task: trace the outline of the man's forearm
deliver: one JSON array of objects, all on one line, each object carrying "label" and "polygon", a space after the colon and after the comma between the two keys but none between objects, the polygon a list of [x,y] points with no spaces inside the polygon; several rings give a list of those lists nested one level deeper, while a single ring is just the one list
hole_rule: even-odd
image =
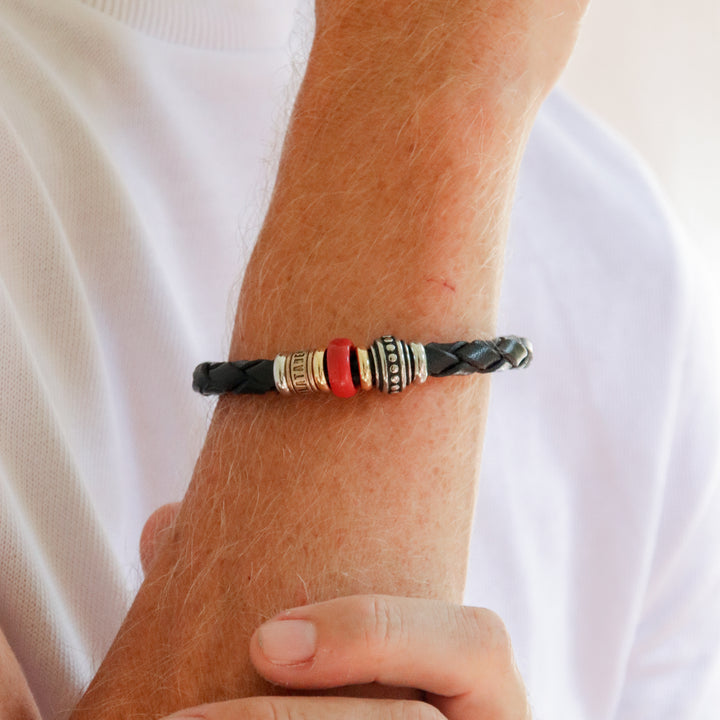
[{"label": "man's forearm", "polygon": [[[492,74],[498,47],[476,45],[485,27],[480,13],[455,13],[450,4],[377,2],[347,12],[321,14],[318,35],[292,120],[269,213],[245,277],[231,351],[233,358],[270,357],[281,351],[324,346],[332,337],[348,336],[361,346],[387,331],[408,340],[441,341],[487,336],[493,329],[505,235],[516,170],[536,99],[517,85],[511,102]],[[333,397],[221,399],[171,540],[163,547],[108,657],[78,709],[77,716],[155,716],[192,704],[264,691],[248,663],[247,640],[258,621],[285,607],[344,594],[371,591],[459,600],[462,590],[480,444],[487,402],[487,382],[477,377],[432,382],[389,399],[372,392],[345,402]],[[516,70],[503,65],[505,75],[523,78],[522,58]]]},{"label": "man's forearm", "polygon": [[279,349],[314,347],[341,333],[363,343],[388,330],[409,337],[451,339],[489,331],[492,326],[512,184],[523,139],[522,118],[504,108],[499,98],[475,78],[473,64],[448,46],[438,55],[418,60],[418,54],[429,52],[424,43],[387,37],[390,31],[356,30],[353,43],[345,26],[321,34],[314,48],[294,114],[271,208],[246,276],[231,355],[271,354]]}]

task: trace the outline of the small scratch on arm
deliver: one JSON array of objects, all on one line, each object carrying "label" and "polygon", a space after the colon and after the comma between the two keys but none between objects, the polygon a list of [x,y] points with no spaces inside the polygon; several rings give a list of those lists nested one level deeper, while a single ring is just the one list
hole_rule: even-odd
[{"label": "small scratch on arm", "polygon": [[426,277],[426,282],[433,283],[437,284],[453,292],[456,292],[456,285],[451,282],[446,278],[442,276],[437,277],[431,276]]}]

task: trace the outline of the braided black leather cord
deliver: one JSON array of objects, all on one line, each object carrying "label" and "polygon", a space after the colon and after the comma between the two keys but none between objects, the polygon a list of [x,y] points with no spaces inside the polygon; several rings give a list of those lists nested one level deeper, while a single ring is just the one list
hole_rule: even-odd
[{"label": "braided black leather cord", "polygon": [[489,373],[501,370],[526,367],[532,361],[532,346],[528,340],[514,336],[506,336],[489,340],[461,341],[449,344],[431,343],[425,346],[428,363],[428,374],[437,377],[445,377],[453,375],[466,375],[476,373]]},{"label": "braided black leather cord", "polygon": [[243,394],[261,394],[275,390],[275,385],[273,373],[273,360],[260,360],[229,362],[205,362],[196,367],[193,374],[193,389],[204,395],[217,395],[226,393]]},{"label": "braided black leather cord", "polygon": [[[479,373],[489,373],[501,370],[526,367],[532,361],[532,346],[528,340],[513,335],[488,340],[462,341],[447,344],[433,343],[424,346],[427,357],[428,375],[438,377]],[[276,390],[273,372],[273,360],[260,360],[225,362],[206,362],[197,366],[193,375],[193,389],[204,395],[215,395],[227,393],[242,394],[261,394]]]}]

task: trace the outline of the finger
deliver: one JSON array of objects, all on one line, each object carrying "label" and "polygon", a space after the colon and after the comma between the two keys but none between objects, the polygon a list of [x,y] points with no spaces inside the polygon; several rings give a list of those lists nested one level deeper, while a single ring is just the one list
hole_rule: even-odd
[{"label": "finger", "polygon": [[171,527],[177,516],[180,507],[180,503],[170,503],[162,506],[155,511],[148,519],[141,534],[140,543],[140,556],[143,572],[147,575],[149,569],[154,561],[162,539],[163,533]]},{"label": "finger", "polygon": [[384,700],[335,697],[256,697],[209,704],[184,710],[170,716],[165,720],[277,720],[281,718],[285,720],[373,720],[446,720],[436,708],[422,701],[399,700]]},{"label": "finger", "polygon": [[[527,717],[526,693],[515,664],[511,645],[504,623],[489,610],[450,605],[435,601],[379,596],[354,596],[294,609],[283,613],[258,629],[251,639],[250,656],[258,672],[272,682],[295,688],[325,688],[376,682],[386,685],[417,688],[429,693],[433,702],[452,720],[483,717],[489,712],[497,712],[491,717]],[[504,715],[507,706],[514,715]],[[495,707],[502,703],[502,713]]]}]

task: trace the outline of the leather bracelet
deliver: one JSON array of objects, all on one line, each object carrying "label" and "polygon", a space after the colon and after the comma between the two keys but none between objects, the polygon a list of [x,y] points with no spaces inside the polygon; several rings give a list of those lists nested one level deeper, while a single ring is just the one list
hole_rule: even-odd
[{"label": "leather bracelet", "polygon": [[501,370],[527,367],[533,358],[532,344],[527,339],[514,336],[499,337],[492,340],[459,341],[454,343],[409,343],[385,334],[368,348],[355,347],[348,339],[334,339],[326,349],[303,351],[277,355],[273,361],[267,359],[214,363],[208,361],[197,366],[193,375],[193,389],[203,395],[236,394],[259,394],[276,391],[284,395],[318,393],[332,393],[339,397],[351,397],[359,390],[377,389],[388,394],[397,394],[414,382],[424,383],[428,376],[439,377],[495,372]]}]

